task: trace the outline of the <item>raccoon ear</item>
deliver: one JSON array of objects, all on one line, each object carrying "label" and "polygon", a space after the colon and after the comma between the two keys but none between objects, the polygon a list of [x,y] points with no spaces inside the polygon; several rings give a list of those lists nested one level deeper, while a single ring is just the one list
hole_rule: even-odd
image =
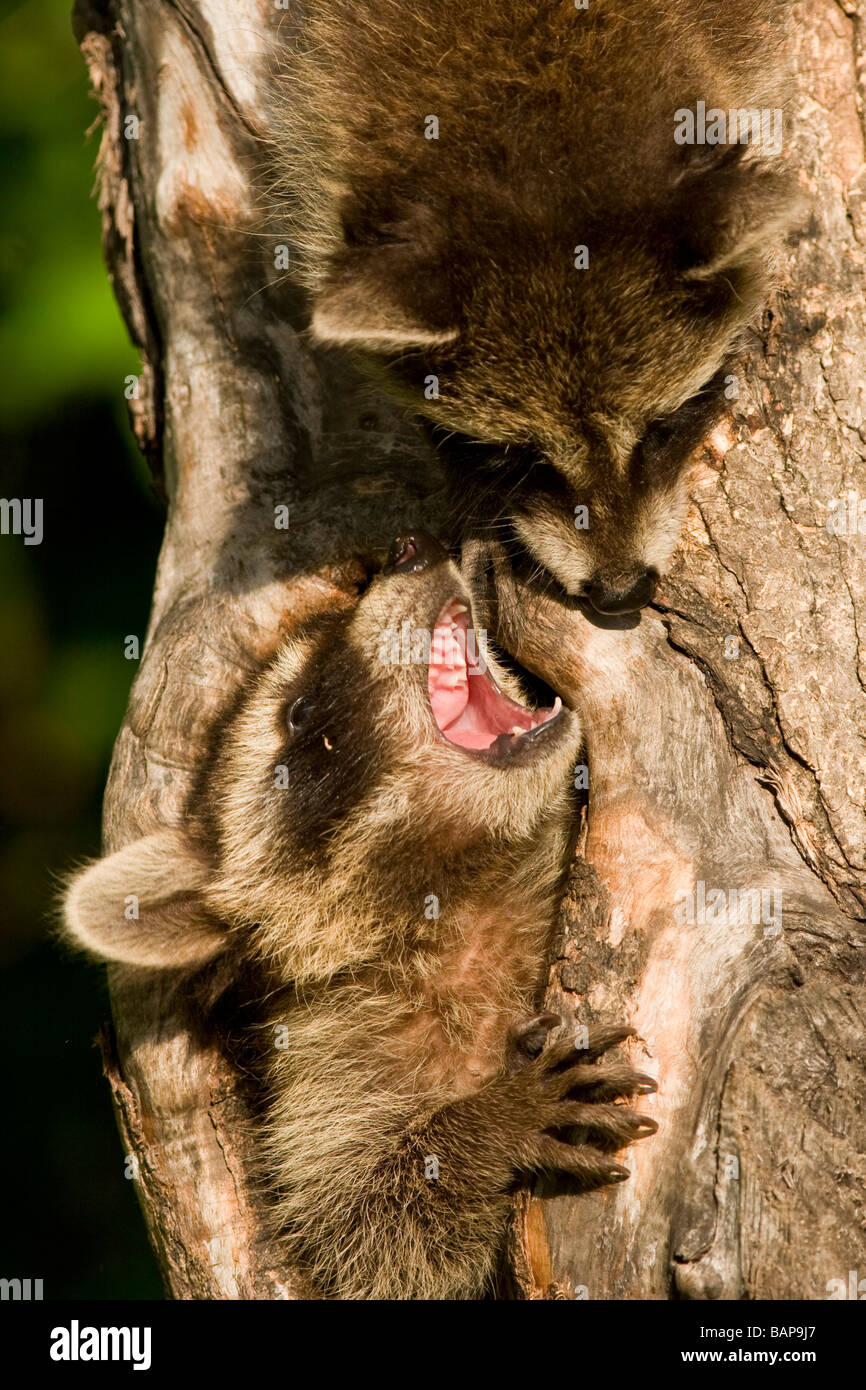
[{"label": "raccoon ear", "polygon": [[793,225],[804,210],[804,201],[798,193],[794,173],[789,170],[754,161],[743,162],[744,146],[716,147],[722,151],[714,160],[708,159],[688,170],[678,182],[675,200],[675,224],[680,228],[677,247],[680,266],[686,278],[693,281],[709,280],[746,259],[759,248],[769,246]]},{"label": "raccoon ear", "polygon": [[443,346],[457,339],[458,329],[436,321],[439,315],[425,313],[423,305],[406,303],[408,286],[396,257],[382,257],[350,269],[345,268],[327,282],[320,293],[311,321],[312,334],[323,345],[351,345],[385,353],[403,348]]},{"label": "raccoon ear", "polygon": [[336,255],[316,301],[311,324],[313,334],[323,344],[350,344],[386,353],[402,348],[441,346],[453,341],[458,335],[447,265],[447,249],[441,224],[423,204],[403,204],[398,211],[369,201],[355,203],[343,216],[344,248]]},{"label": "raccoon ear", "polygon": [[101,959],[143,966],[165,968],[198,966],[220,954],[228,944],[228,934],[205,908],[200,895],[210,876],[210,866],[181,832],[165,830],[139,840],[89,866],[73,877],[64,896],[63,911],[66,940]]}]

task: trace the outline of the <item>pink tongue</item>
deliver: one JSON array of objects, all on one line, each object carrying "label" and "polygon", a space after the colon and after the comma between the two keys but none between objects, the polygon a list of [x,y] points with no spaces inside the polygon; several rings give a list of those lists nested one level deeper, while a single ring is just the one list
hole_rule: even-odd
[{"label": "pink tongue", "polygon": [[461,747],[473,749],[484,749],[489,748],[496,736],[472,708],[468,706],[465,716],[455,721],[447,730],[443,730],[450,741]]}]

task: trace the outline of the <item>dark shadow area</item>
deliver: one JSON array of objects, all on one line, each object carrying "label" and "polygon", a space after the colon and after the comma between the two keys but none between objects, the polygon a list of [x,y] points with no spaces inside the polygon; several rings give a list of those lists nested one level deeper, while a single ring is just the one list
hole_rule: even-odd
[{"label": "dark shadow area", "polygon": [[61,877],[84,858],[99,851],[101,798],[113,743],[138,662],[127,657],[130,636],[143,640],[163,516],[133,473],[120,407],[109,398],[68,401],[25,428],[0,433],[0,497],[43,500],[42,543],[25,546],[23,535],[0,535],[0,829],[0,900],[2,907],[0,1034],[7,1064],[6,1187],[12,1193],[0,1239],[0,1275],[43,1280],[44,1298],[160,1298],[161,1286],[115,1126],[95,1035],[110,1011],[103,969],[68,955],[49,939]]}]

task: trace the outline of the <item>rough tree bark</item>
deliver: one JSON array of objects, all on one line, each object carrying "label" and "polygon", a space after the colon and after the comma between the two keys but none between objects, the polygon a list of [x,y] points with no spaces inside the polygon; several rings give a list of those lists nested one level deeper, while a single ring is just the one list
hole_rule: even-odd
[{"label": "rough tree bark", "polygon": [[[516,1297],[828,1297],[827,1282],[866,1268],[864,1102],[866,1022],[861,982],[866,859],[864,851],[866,538],[827,532],[828,504],[852,491],[866,497],[862,360],[866,345],[864,125],[860,94],[863,0],[813,0],[798,7],[803,156],[815,210],[809,235],[791,250],[780,290],[740,374],[741,394],[728,424],[708,446],[681,557],[652,610],[633,630],[601,630],[530,592],[490,594],[490,622],[525,661],[573,699],[587,720],[590,798],[551,970],[551,1001],[568,1020],[627,1013],[641,1030],[635,1056],[660,1075],[659,1135],[629,1154],[633,1177],[622,1189],[579,1198],[538,1190],[516,1202],[510,1287]],[[216,721],[248,672],[310,608],[350,600],[355,576],[313,521],[277,530],[275,507],[302,508],[353,454],[382,475],[384,492],[414,506],[405,466],[424,450],[416,431],[328,354],[315,353],[297,332],[296,298],[278,274],[254,190],[263,124],[262,95],[276,44],[297,21],[299,2],[278,10],[272,0],[79,0],[74,22],[104,116],[100,194],[108,269],[143,363],[133,422],[169,508],[144,655],[113,761],[105,805],[106,849],[182,817]],[[138,1192],[168,1290],[176,1298],[289,1298],[310,1295],[295,1271],[281,1268],[246,1180],[251,1139],[242,1082],[212,1043],[189,1028],[167,981],[117,968],[110,973],[114,1028],[104,1031],[104,1056],[126,1152],[138,1157]],[[782,893],[782,931],[773,924],[680,923],[677,907],[698,884],[726,892],[754,887]]]}]

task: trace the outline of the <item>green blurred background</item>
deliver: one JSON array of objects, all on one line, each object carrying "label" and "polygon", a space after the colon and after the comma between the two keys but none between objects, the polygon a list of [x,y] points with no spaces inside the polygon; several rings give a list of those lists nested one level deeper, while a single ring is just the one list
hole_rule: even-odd
[{"label": "green blurred background", "polygon": [[0,535],[0,957],[3,966],[0,1035],[10,1119],[2,1146],[7,1203],[0,1229],[0,1277],[43,1278],[45,1299],[161,1297],[161,1286],[123,1158],[93,1037],[109,1010],[102,969],[63,955],[48,937],[60,878],[76,862],[99,851],[101,794],[136,663],[124,658],[124,637],[144,634],[163,520],[126,420],[123,379],[139,367],[112,295],[100,252],[100,219],[92,193],[99,132],[86,136],[98,113],[71,30],[71,0],[0,1],[0,144],[4,181],[0,228],[0,498],[44,498],[44,539],[27,547],[20,536]]}]

